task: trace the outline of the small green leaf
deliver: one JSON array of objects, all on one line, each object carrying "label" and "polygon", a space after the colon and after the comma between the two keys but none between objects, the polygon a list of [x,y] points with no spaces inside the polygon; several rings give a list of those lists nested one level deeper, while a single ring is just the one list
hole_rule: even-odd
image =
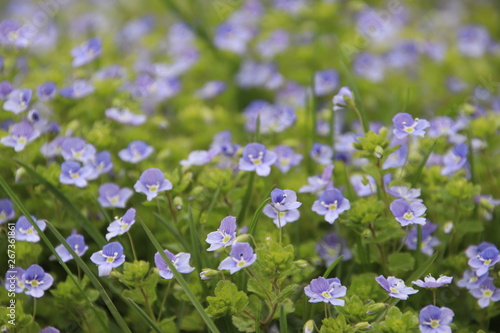
[{"label": "small green leaf", "polygon": [[415,264],[415,260],[411,254],[407,253],[392,253],[388,258],[388,262],[389,270],[392,272],[397,273],[406,272],[414,269]]}]

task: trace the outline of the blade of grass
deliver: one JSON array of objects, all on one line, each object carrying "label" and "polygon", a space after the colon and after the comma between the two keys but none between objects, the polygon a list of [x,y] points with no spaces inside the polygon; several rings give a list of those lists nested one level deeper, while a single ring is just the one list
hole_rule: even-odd
[{"label": "blade of grass", "polygon": [[332,263],[325,272],[323,276],[324,278],[328,278],[329,275],[337,265],[343,258],[343,256],[341,256],[338,258],[333,262]]},{"label": "blade of grass", "polygon": [[197,267],[210,267],[210,263],[207,255],[203,248],[203,247],[200,241],[195,222],[193,218],[192,210],[190,205],[188,205],[188,218],[191,240],[191,247],[193,250],[193,254],[195,262]]},{"label": "blade of grass", "polygon": [[185,251],[190,253],[193,252],[189,244],[188,243],[180,233],[175,226],[175,225],[169,222],[162,217],[158,214],[157,213],[153,213],[160,222],[173,234]]},{"label": "blade of grass", "polygon": [[148,315],[132,300],[132,299],[128,298],[126,299],[129,303],[143,318],[150,326],[153,330],[159,333],[164,333]]},{"label": "blade of grass", "polygon": [[287,327],[287,321],[285,309],[285,306],[282,304],[280,307],[280,333],[286,333],[288,332]]},{"label": "blade of grass", "polygon": [[141,225],[145,231],[148,237],[153,244],[156,249],[166,263],[173,274],[175,278],[182,288],[193,305],[207,325],[211,332],[215,333],[219,333],[219,331],[198,300],[187,283],[182,276],[177,270],[173,264],[168,258],[164,252],[164,250],[148,228],[143,221],[139,218],[138,220]]},{"label": "blade of grass", "polygon": [[[47,247],[52,253],[56,258],[66,272],[70,278],[80,291],[84,297],[89,306],[93,310],[102,326],[102,327],[106,327],[105,320],[101,317],[101,313],[96,309],[81,286],[78,280],[74,275],[66,264],[61,258],[48,238],[39,227],[32,218],[30,213],[27,209],[22,203],[17,196],[12,190],[0,174],[0,186],[3,188],[14,204],[27,218],[28,220],[35,229]],[[66,244],[69,248],[69,245],[64,240],[63,244]]]},{"label": "blade of grass", "polygon": [[269,198],[266,198],[261,204],[258,208],[254,214],[254,215],[249,227],[248,232],[250,234],[253,236],[255,236],[255,234],[257,227],[258,222],[263,210],[265,206],[270,200]]},{"label": "blade of grass", "polygon": [[220,186],[218,186],[215,192],[212,197],[212,199],[207,210],[206,217],[207,221],[208,220],[211,213],[220,193]]},{"label": "blade of grass", "polygon": [[250,202],[250,198],[252,193],[253,185],[255,177],[255,172],[250,172],[246,192],[244,197],[243,200],[242,206],[237,218],[237,222],[242,223],[244,222],[244,220],[248,206]]},{"label": "blade of grass", "polygon": [[424,157],[417,169],[415,173],[411,182],[411,187],[414,188],[419,180],[424,168],[426,164],[428,159],[434,150],[437,142],[437,141],[438,140],[434,141],[432,145],[425,155],[424,156]]},{"label": "blade of grass", "polygon": [[104,237],[83,215],[65,195],[61,192],[52,184],[41,175],[34,169],[30,166],[16,159],[15,162],[22,166],[25,170],[37,179],[44,185],[46,189],[54,195],[64,206],[68,211],[75,219],[79,224],[96,243],[101,247],[107,243]]}]

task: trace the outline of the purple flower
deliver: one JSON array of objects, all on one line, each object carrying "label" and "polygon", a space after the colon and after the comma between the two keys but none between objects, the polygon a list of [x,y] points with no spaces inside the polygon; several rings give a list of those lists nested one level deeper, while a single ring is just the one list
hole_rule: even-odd
[{"label": "purple flower", "polygon": [[452,331],[450,325],[453,321],[454,313],[451,309],[444,307],[439,308],[433,305],[428,305],[421,310],[419,316],[419,326],[420,332],[425,333],[451,333]]},{"label": "purple flower", "polygon": [[50,81],[43,83],[37,87],[36,93],[39,100],[45,102],[52,100],[56,95],[57,91],[57,87],[55,83]]},{"label": "purple flower", "polygon": [[61,155],[66,161],[70,160],[79,161],[85,163],[90,162],[95,159],[96,149],[92,144],[87,143],[84,139],[77,137],[68,137],[62,142],[61,147]]},{"label": "purple flower", "polygon": [[129,143],[128,147],[122,150],[118,153],[119,157],[124,161],[132,163],[137,163],[144,160],[152,154],[154,150],[153,148],[143,141],[139,140],[136,140]]},{"label": "purple flower", "polygon": [[485,242],[482,242],[478,245],[471,245],[468,247],[467,248],[465,252],[466,256],[470,259],[476,257],[484,250],[489,247],[494,247],[496,246],[492,243],[484,241]]},{"label": "purple flower", "polygon": [[329,303],[333,305],[341,306],[345,306],[345,301],[338,298],[346,296],[347,287],[341,285],[341,281],[337,278],[331,278],[327,279],[323,277],[318,277],[318,278],[311,280],[310,284],[304,288],[305,295],[310,298],[309,301],[311,303],[318,303],[320,302]]},{"label": "purple flower", "polygon": [[7,198],[2,198],[4,199],[0,199],[0,225],[1,225],[8,221],[13,219],[15,217],[15,213],[11,200]]},{"label": "purple flower", "polygon": [[424,129],[429,128],[430,124],[427,120],[423,119],[413,118],[411,114],[405,113],[399,113],[394,116],[393,121],[394,128],[393,132],[397,138],[402,139],[410,135],[414,135],[418,136],[423,137],[425,133]]},{"label": "purple flower", "polygon": [[325,264],[328,268],[339,256],[343,256],[343,261],[349,261],[352,257],[352,253],[348,247],[345,239],[341,238],[335,233],[330,233],[325,235],[321,241],[317,243],[315,247],[316,251],[321,258],[325,261]]},{"label": "purple flower", "polygon": [[334,96],[332,101],[333,103],[333,110],[336,111],[343,110],[348,104],[347,100],[348,101],[353,101],[354,97],[352,92],[349,87],[345,86],[340,88],[339,92]]},{"label": "purple flower", "polygon": [[212,149],[210,150],[197,150],[190,152],[187,159],[179,161],[182,166],[203,165],[209,163],[219,151],[218,149]]},{"label": "purple flower", "polygon": [[125,262],[125,256],[123,252],[123,247],[120,243],[116,242],[111,242],[103,247],[100,251],[94,253],[90,258],[92,262],[98,265],[98,271],[100,277],[109,276],[113,268],[119,267],[121,265]]},{"label": "purple flower", "polygon": [[147,200],[150,201],[157,196],[159,192],[173,189],[172,183],[167,179],[166,180],[163,173],[160,169],[154,168],[149,168],[142,173],[139,180],[135,183],[134,188],[138,193],[143,193],[147,195]]},{"label": "purple flower", "polygon": [[271,206],[275,209],[279,211],[284,211],[298,208],[303,204],[297,201],[297,197],[295,192],[291,190],[283,190],[276,188],[271,193]]},{"label": "purple flower", "polygon": [[372,82],[379,82],[384,79],[384,75],[385,65],[384,61],[381,57],[369,52],[361,52],[355,57],[353,65],[355,74],[368,80]]},{"label": "purple flower", "polygon": [[290,81],[285,84],[285,86],[279,90],[276,94],[275,101],[276,104],[285,105],[289,105],[295,108],[301,108],[305,107],[307,99],[307,91],[304,87],[293,81]]},{"label": "purple flower", "polygon": [[450,277],[442,275],[437,279],[436,279],[430,275],[429,275],[424,278],[424,281],[420,280],[421,279],[411,282],[414,284],[420,287],[425,288],[436,288],[441,287],[445,285],[447,285],[451,283],[454,277]]},{"label": "purple flower", "polygon": [[441,174],[447,176],[451,175],[455,173],[466,165],[467,161],[468,148],[467,144],[463,143],[462,144],[456,145],[451,151],[444,155],[443,160],[443,169],[441,170]]},{"label": "purple flower", "polygon": [[389,276],[387,279],[381,275],[375,278],[378,283],[388,292],[389,296],[403,300],[407,300],[409,295],[417,293],[419,291],[405,285],[404,281],[393,276]]},{"label": "purple flower", "polygon": [[359,197],[364,197],[369,196],[377,192],[377,185],[375,179],[369,175],[365,175],[355,174],[350,177],[350,182]]},{"label": "purple flower", "polygon": [[51,287],[54,279],[50,274],[44,272],[43,268],[38,265],[34,264],[29,267],[24,273],[21,278],[23,282],[26,289],[25,294],[29,295],[35,298],[39,298],[43,296],[45,291]]},{"label": "purple flower", "polygon": [[257,258],[257,256],[254,252],[252,247],[248,243],[244,242],[238,243],[233,244],[230,252],[230,256],[223,260],[220,264],[218,268],[220,270],[229,270],[231,274],[233,274],[241,269],[249,266],[255,262]]},{"label": "purple flower", "polygon": [[397,199],[390,204],[390,209],[393,214],[398,222],[404,227],[412,224],[416,224],[425,225],[426,219],[422,217],[425,212],[427,208],[423,204],[419,202],[412,202],[410,203],[403,199]]},{"label": "purple flower", "polygon": [[[30,221],[25,216],[21,216],[17,221],[15,227],[16,230],[15,239],[19,241],[25,241],[34,243],[40,241],[40,237],[37,232],[35,228],[31,225]],[[46,224],[45,220],[39,220],[32,216],[31,216],[33,221],[37,224],[41,231],[44,231]]]},{"label": "purple flower", "polygon": [[81,188],[86,187],[88,183],[88,178],[92,172],[92,168],[88,166],[81,166],[79,162],[73,161],[64,161],[61,166],[61,173],[59,179],[62,184],[70,185],[74,185]]},{"label": "purple flower", "polygon": [[28,108],[30,101],[31,101],[32,93],[31,89],[16,89],[9,93],[6,101],[4,102],[3,107],[4,110],[18,114],[24,111]]},{"label": "purple flower", "polygon": [[349,200],[345,198],[339,190],[334,188],[330,189],[326,189],[313,204],[312,209],[315,212],[320,215],[325,215],[325,220],[331,224],[333,224],[340,214],[351,208]]},{"label": "purple flower", "polygon": [[243,112],[246,120],[245,129],[252,132],[255,132],[257,127],[257,119],[259,119],[260,125],[260,132],[264,134],[271,133],[279,133],[292,126],[296,120],[296,115],[294,109],[285,105],[275,105],[263,100],[255,100],[248,105]]},{"label": "purple flower", "polygon": [[282,85],[283,81],[283,76],[279,73],[276,65],[272,63],[261,63],[248,60],[244,61],[239,71],[236,76],[236,80],[238,85],[243,88],[259,87],[268,89],[273,90],[278,88]]},{"label": "purple flower", "polygon": [[277,156],[273,151],[266,150],[265,146],[259,143],[250,143],[246,145],[243,151],[242,156],[239,161],[239,166],[240,170],[247,171],[256,171],[257,175],[262,176],[269,176],[271,169],[271,165],[277,160]]},{"label": "purple flower", "polygon": [[[4,100],[8,98],[9,95],[14,89],[12,85],[9,81],[0,81],[0,100]],[[1,68],[0,71],[1,73]]]},{"label": "purple flower", "polygon": [[288,31],[280,29],[272,31],[269,37],[262,41],[257,44],[257,50],[261,57],[265,59],[270,59],[274,58],[277,54],[281,53],[288,48],[289,44],[290,37]]},{"label": "purple flower", "polygon": [[11,269],[10,268],[7,272],[5,276],[4,285],[6,289],[10,292],[10,291],[14,291],[16,293],[20,293],[24,292],[25,288],[25,287],[24,283],[22,279],[22,275],[24,274],[25,270],[19,267],[15,267]]},{"label": "purple flower", "polygon": [[[189,266],[190,256],[192,256],[188,253],[181,252],[176,255],[172,254],[169,250],[164,250],[165,254],[172,263],[178,272],[185,274],[192,272],[196,268]],[[173,279],[173,272],[169,269],[168,265],[163,258],[159,252],[157,252],[154,257],[155,265],[159,270],[159,274],[162,278],[167,279]]]},{"label": "purple flower", "polygon": [[196,96],[202,99],[212,99],[221,94],[226,90],[226,83],[223,81],[215,80],[213,81],[209,81],[204,84],[204,86],[196,91]]},{"label": "purple flower", "polygon": [[418,198],[421,194],[421,189],[410,189],[404,186],[393,186],[387,189],[387,193],[394,197],[399,199],[403,199],[411,203],[412,202],[422,202],[423,200]]},{"label": "purple flower", "polygon": [[0,22],[0,45],[10,45],[16,48],[23,49],[29,46],[32,38],[34,37],[32,29],[28,29],[18,21],[10,19],[6,19]]},{"label": "purple flower", "polygon": [[[74,233],[67,237],[66,241],[71,248],[73,249],[76,254],[80,257],[88,250],[88,246],[85,245],[84,236]],[[63,244],[59,244],[55,249],[57,253],[61,258],[63,262],[66,262],[74,258],[73,257]]]},{"label": "purple flower", "polygon": [[[438,225],[427,221],[422,228],[422,235],[421,252],[429,256],[431,256],[434,252],[433,248],[441,244],[438,238],[431,235],[438,229]],[[417,250],[418,232],[416,226],[407,232],[409,233],[405,239],[405,244],[409,250]]]},{"label": "purple flower", "polygon": [[496,302],[500,300],[500,289],[496,288],[493,282],[493,279],[486,279],[479,287],[470,290],[471,295],[478,299],[478,305],[482,308],[488,307],[490,305],[491,301]]},{"label": "purple flower", "polygon": [[274,165],[284,173],[286,173],[293,167],[299,165],[302,160],[303,156],[301,154],[297,154],[292,148],[285,145],[280,145],[275,147],[274,151],[277,155],[277,159]]},{"label": "purple flower", "polygon": [[25,120],[23,121],[16,123],[10,128],[9,135],[1,138],[0,143],[8,147],[13,147],[16,152],[23,151],[27,143],[31,142],[40,136],[40,133],[32,124]]},{"label": "purple flower", "polygon": [[298,220],[300,216],[300,212],[296,209],[281,211],[276,209],[269,204],[264,207],[263,212],[268,217],[273,219],[273,223],[279,228],[283,227],[288,223],[294,222]]},{"label": "purple flower", "polygon": [[41,330],[39,333],[59,333],[61,332],[57,329],[51,326],[47,327]]},{"label": "purple flower", "polygon": [[137,114],[133,113],[127,108],[122,109],[116,108],[110,108],[105,110],[105,114],[107,118],[111,119],[121,124],[136,126],[142,125],[146,120],[146,116],[142,114]]},{"label": "purple flower", "polygon": [[331,179],[332,178],[332,174],[334,167],[333,165],[327,165],[324,169],[321,175],[316,175],[308,178],[308,185],[304,185],[299,189],[299,193],[314,193],[318,195],[326,189],[333,188],[333,183]]},{"label": "purple flower", "polygon": [[473,270],[466,270],[464,273],[463,277],[461,280],[457,281],[457,285],[460,287],[469,289],[469,290],[478,288],[482,285],[485,280],[490,279],[487,274],[481,275],[482,276],[477,276],[476,272]]},{"label": "purple flower", "polygon": [[84,97],[94,92],[95,89],[91,82],[86,80],[80,79],[74,81],[70,86],[64,87],[60,89],[60,96],[70,99],[79,99]]},{"label": "purple flower", "polygon": [[105,174],[110,172],[113,168],[113,164],[111,160],[111,154],[107,151],[101,151],[95,155],[95,159],[91,161],[89,165],[92,169],[91,174],[86,178],[89,180],[93,180],[98,178],[101,174]]},{"label": "purple flower", "polygon": [[490,267],[494,267],[500,260],[500,256],[499,251],[496,247],[492,246],[485,249],[479,254],[475,257],[469,259],[468,263],[471,268],[475,270],[477,275],[480,276],[487,274]]},{"label": "purple flower", "polygon": [[242,54],[246,51],[247,47],[247,43],[252,39],[253,35],[250,29],[244,26],[235,22],[225,22],[217,27],[215,34],[214,43],[217,48],[233,52],[237,54]]},{"label": "purple flower", "polygon": [[222,220],[219,228],[214,232],[212,232],[207,235],[206,242],[210,244],[210,246],[206,251],[214,251],[223,247],[231,246],[236,236],[236,218],[233,216],[227,216]]},{"label": "purple flower", "polygon": [[333,149],[329,145],[318,143],[314,143],[311,150],[310,155],[313,160],[318,163],[322,165],[325,165],[332,164],[333,153]]},{"label": "purple flower", "polygon": [[40,147],[40,151],[44,157],[48,159],[51,158],[61,155],[62,149],[62,145],[66,139],[68,137],[61,136],[57,136],[51,141],[43,144],[41,148]]},{"label": "purple flower", "polygon": [[486,51],[490,42],[490,37],[488,31],[484,26],[476,25],[467,25],[459,28],[457,32],[458,46],[459,51],[464,55],[468,57],[473,57],[478,58],[482,56]]},{"label": "purple flower", "polygon": [[333,92],[337,87],[339,83],[339,75],[337,71],[333,69],[328,69],[324,70],[315,72],[314,80],[314,84],[315,94],[318,96],[324,96],[329,94]]},{"label": "purple flower", "polygon": [[126,212],[122,217],[118,218],[109,225],[107,229],[108,233],[106,234],[106,238],[108,241],[112,238],[123,234],[127,232],[135,222],[136,210],[133,208],[129,208]]},{"label": "purple flower", "polygon": [[78,67],[88,63],[97,58],[101,54],[102,50],[102,43],[100,37],[94,37],[75,47],[71,50],[71,54],[73,58],[73,62],[72,63],[73,67]]},{"label": "purple flower", "polygon": [[406,144],[402,144],[397,150],[390,154],[384,162],[383,167],[383,169],[394,168],[399,168],[403,167],[406,161],[408,154],[408,147]]},{"label": "purple flower", "polygon": [[429,136],[434,138],[444,136],[446,136],[450,142],[455,143],[460,143],[465,141],[466,137],[457,133],[459,131],[467,126],[467,120],[463,119],[459,119],[455,120],[450,117],[444,116],[438,116],[430,120],[430,127],[428,132]]},{"label": "purple flower", "polygon": [[98,200],[103,207],[108,207],[125,208],[126,203],[128,199],[132,196],[133,192],[130,188],[124,187],[126,188],[121,188],[117,185],[113,183],[105,183],[100,186],[98,191],[99,195]]}]

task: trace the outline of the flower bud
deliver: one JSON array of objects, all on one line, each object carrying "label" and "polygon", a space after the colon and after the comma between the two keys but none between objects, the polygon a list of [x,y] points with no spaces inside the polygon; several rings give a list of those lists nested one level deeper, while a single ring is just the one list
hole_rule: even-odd
[{"label": "flower bud", "polygon": [[304,333],[312,333],[314,330],[314,320],[308,320],[305,324],[303,329]]},{"label": "flower bud", "polygon": [[234,243],[241,242],[247,242],[249,239],[250,238],[248,234],[243,234],[238,236],[237,236],[234,241]]},{"label": "flower bud", "polygon": [[200,275],[201,280],[209,280],[216,276],[218,273],[218,271],[217,270],[209,269],[203,269]]}]

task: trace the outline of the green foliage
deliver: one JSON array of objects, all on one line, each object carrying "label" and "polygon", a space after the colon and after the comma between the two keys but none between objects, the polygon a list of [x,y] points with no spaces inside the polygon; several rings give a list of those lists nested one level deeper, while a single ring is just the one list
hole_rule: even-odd
[{"label": "green foliage", "polygon": [[413,270],[415,266],[415,260],[411,254],[407,253],[392,253],[388,258],[388,267],[390,271],[396,274],[400,274],[409,271]]},{"label": "green foliage", "polygon": [[397,307],[392,307],[387,313],[383,322],[377,323],[372,324],[374,332],[386,333],[415,332],[419,332],[418,326],[419,322],[417,315],[409,311],[403,314]]},{"label": "green foliage", "polygon": [[248,296],[242,291],[238,291],[237,286],[233,283],[229,281],[219,281],[215,289],[215,296],[208,296],[207,299],[209,305],[206,310],[209,315],[215,318],[219,318],[228,315],[234,315],[240,313],[248,303]]}]

